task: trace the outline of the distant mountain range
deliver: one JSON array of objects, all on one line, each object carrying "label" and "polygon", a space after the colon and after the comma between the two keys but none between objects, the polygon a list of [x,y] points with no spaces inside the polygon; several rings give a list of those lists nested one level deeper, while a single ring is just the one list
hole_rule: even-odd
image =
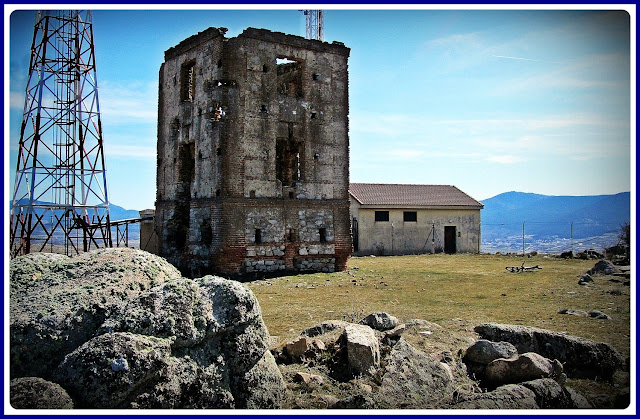
[{"label": "distant mountain range", "polygon": [[139,218],[140,215],[138,210],[129,210],[114,204],[110,203],[109,205],[109,209],[110,221],[114,221],[126,219]]},{"label": "distant mountain range", "polygon": [[521,242],[524,222],[525,238],[529,243],[549,243],[564,241],[566,246],[573,236],[574,242],[605,236],[610,241],[615,240],[623,224],[630,221],[630,193],[626,192],[613,195],[583,196],[551,196],[518,192],[507,192],[482,201],[485,206],[481,213],[482,231],[482,243],[484,247],[491,247],[499,243],[507,244],[514,241]]},{"label": "distant mountain range", "polygon": [[[481,224],[482,236],[481,251],[486,252],[503,251],[522,252],[523,222],[526,251],[559,252],[571,249],[572,243],[576,251],[586,248],[601,248],[616,244],[622,225],[626,222],[630,222],[630,193],[626,192],[613,195],[583,196],[554,196],[517,192],[507,192],[483,201],[484,208],[481,212]],[[129,210],[114,204],[110,204],[110,220],[114,221],[139,217],[138,210]],[[139,240],[139,223],[129,224],[129,240]]]}]

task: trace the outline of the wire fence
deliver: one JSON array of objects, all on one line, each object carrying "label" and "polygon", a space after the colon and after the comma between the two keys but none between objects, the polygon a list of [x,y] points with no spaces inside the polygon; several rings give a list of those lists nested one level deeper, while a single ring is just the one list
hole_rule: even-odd
[{"label": "wire fence", "polygon": [[603,253],[606,248],[617,245],[620,241],[623,223],[604,222],[556,222],[534,221],[524,221],[520,222],[498,223],[482,223],[481,253],[509,253],[526,254],[534,252],[557,254],[570,251],[577,253],[591,249]]}]

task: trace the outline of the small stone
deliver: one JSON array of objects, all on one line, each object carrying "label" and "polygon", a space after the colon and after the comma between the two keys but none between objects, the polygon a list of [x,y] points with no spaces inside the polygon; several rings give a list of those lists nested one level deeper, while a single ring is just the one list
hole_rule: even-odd
[{"label": "small stone", "polygon": [[398,319],[384,312],[373,312],[358,323],[367,325],[376,330],[383,331],[390,330],[394,328],[398,325]]},{"label": "small stone", "polygon": [[596,310],[592,310],[587,313],[589,317],[597,319],[607,320],[611,320],[611,317],[604,313],[600,311]]},{"label": "small stone", "polygon": [[320,376],[302,372],[298,372],[294,375],[293,380],[294,382],[303,383],[309,385],[307,384],[315,383],[319,385],[321,385],[324,383],[324,379]]}]

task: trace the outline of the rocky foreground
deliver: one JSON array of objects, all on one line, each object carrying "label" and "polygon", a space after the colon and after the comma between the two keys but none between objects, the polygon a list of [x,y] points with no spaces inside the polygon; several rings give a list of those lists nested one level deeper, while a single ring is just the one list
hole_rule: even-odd
[{"label": "rocky foreground", "polygon": [[[565,384],[570,377],[610,382],[618,372],[628,371],[628,363],[609,345],[536,328],[495,324],[477,325],[473,337],[461,338],[436,324],[416,319],[401,324],[388,313],[373,313],[357,323],[329,320],[306,330],[294,341],[279,343],[270,338],[253,292],[240,283],[212,276],[188,280],[162,258],[135,249],[103,249],[71,258],[53,254],[32,254],[12,259],[10,269],[10,403],[16,409],[111,409],[115,408],[258,409],[306,408],[389,409],[584,409],[600,407]],[[609,407],[622,408],[629,406],[629,388],[622,388]],[[440,344],[421,345],[426,339]]]}]

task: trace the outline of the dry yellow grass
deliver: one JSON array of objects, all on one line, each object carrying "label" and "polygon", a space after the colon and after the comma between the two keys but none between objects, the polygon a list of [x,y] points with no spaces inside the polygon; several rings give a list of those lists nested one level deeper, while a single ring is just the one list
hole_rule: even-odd
[{"label": "dry yellow grass", "polygon": [[[484,322],[493,322],[526,325],[544,328],[611,344],[624,356],[629,356],[630,336],[630,287],[610,281],[611,277],[595,277],[595,282],[587,286],[578,285],[578,278],[593,266],[596,261],[570,260],[541,256],[530,258],[490,255],[451,255],[439,254],[386,257],[351,258],[347,272],[289,276],[247,283],[259,300],[265,322],[271,334],[285,340],[295,337],[304,329],[325,320],[334,319],[358,320],[373,311],[385,311],[404,321],[414,318],[425,319],[445,326],[455,319],[460,319],[471,327]],[[609,315],[612,321],[558,314],[564,308],[583,310],[599,310]],[[526,266],[541,265],[541,270],[516,274],[505,271],[505,266],[519,266],[524,261]]]}]

